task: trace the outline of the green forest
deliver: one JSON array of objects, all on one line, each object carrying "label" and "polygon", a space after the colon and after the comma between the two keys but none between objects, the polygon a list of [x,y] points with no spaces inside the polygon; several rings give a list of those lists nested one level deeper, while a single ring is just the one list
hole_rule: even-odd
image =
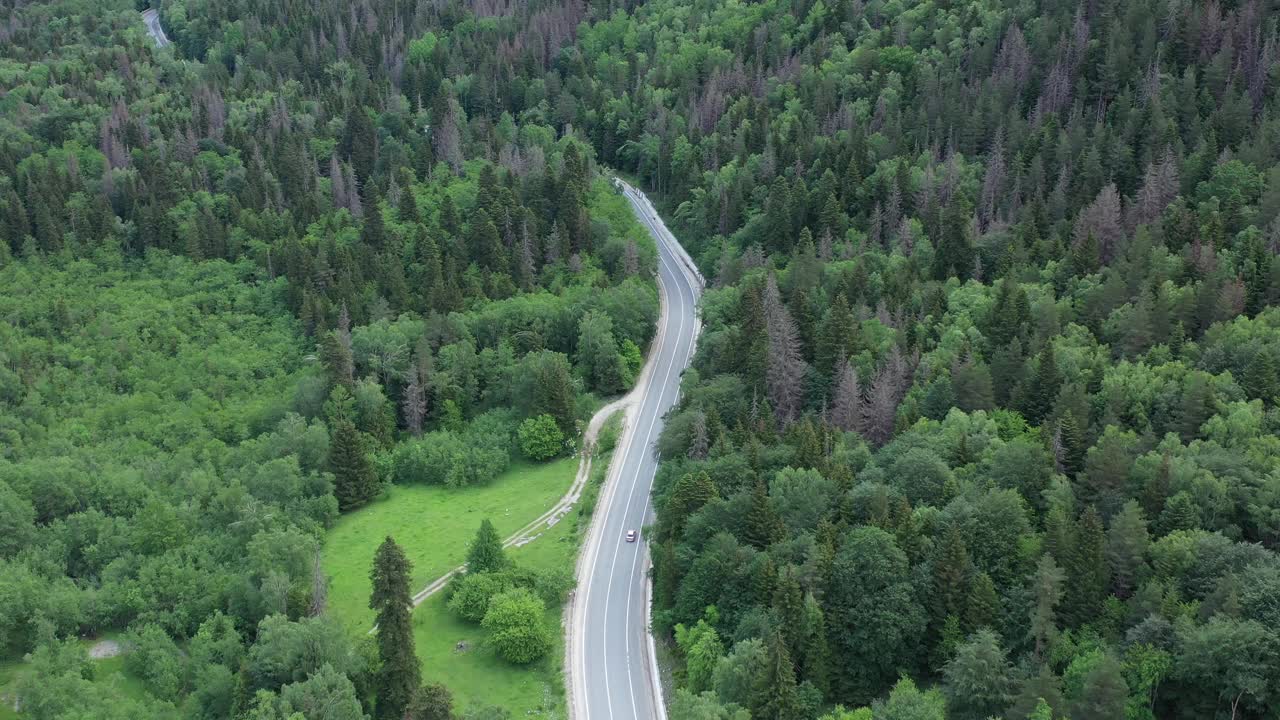
[{"label": "green forest", "polygon": [[[646,188],[707,280],[698,350],[658,443],[652,625],[663,651],[670,720],[1105,720],[1274,718],[1280,700],[1280,3],[1275,0],[591,0],[357,0],[44,0],[0,4],[0,719],[241,718],[252,720],[490,720],[509,716],[502,707],[457,707],[413,648],[411,564],[394,540],[367,554],[378,633],[353,636],[329,610],[321,553],[328,528],[400,486],[482,487],[519,463],[573,455],[585,418],[634,383],[659,313],[654,244],[610,185],[610,167]],[[488,522],[469,546],[473,570],[450,588],[449,611],[493,633],[499,655],[515,666],[556,651],[542,616],[569,592],[564,577],[513,564]],[[88,657],[82,637],[123,642],[125,681]],[[173,44],[158,48],[139,12],[151,9]]]}]

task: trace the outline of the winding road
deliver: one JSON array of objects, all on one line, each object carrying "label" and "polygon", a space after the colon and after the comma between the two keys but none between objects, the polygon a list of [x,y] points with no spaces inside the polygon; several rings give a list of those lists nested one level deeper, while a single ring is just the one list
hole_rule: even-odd
[{"label": "winding road", "polygon": [[704,280],[643,193],[619,179],[615,181],[655,240],[658,251],[658,277],[662,300],[658,329],[644,373],[638,382],[639,396],[631,407],[577,567],[578,588],[569,611],[567,661],[572,716],[578,720],[666,720],[649,625],[649,558],[645,537],[634,543],[624,542],[627,530],[641,530],[651,515],[650,494],[657,467],[654,446],[662,430],[664,415],[678,400],[681,375],[691,360],[700,326],[696,310]]},{"label": "winding road", "polygon": [[152,37],[158,47],[162,48],[168,46],[170,42],[166,35],[161,25],[159,15],[157,9],[149,9],[142,12],[141,15],[147,29],[148,34]]}]

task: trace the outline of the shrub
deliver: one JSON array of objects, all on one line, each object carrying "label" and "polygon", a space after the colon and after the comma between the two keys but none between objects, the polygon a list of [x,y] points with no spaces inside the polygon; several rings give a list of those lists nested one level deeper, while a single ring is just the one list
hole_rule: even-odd
[{"label": "shrub", "polygon": [[552,643],[551,635],[544,622],[545,604],[528,589],[518,588],[493,596],[481,625],[491,633],[491,640],[499,656],[510,662],[518,664],[528,664],[542,657],[551,649]]},{"label": "shrub", "polygon": [[517,432],[522,453],[530,459],[537,461],[547,460],[561,453],[564,442],[564,436],[553,417],[548,414],[543,414],[536,417],[524,420],[520,425]]},{"label": "shrub", "polygon": [[448,609],[461,618],[468,621],[478,623],[484,619],[493,597],[512,588],[511,580],[502,573],[467,574],[454,582],[453,593],[448,602]]}]

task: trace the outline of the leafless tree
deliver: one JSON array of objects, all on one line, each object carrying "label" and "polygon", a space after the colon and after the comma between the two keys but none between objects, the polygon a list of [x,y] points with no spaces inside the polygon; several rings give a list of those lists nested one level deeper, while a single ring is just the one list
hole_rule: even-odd
[{"label": "leafless tree", "polygon": [[784,424],[794,421],[799,414],[802,397],[802,383],[807,367],[801,355],[799,332],[788,310],[781,300],[774,276],[770,275],[766,283],[764,302],[767,340],[766,371],[766,387],[768,398],[778,419]]},{"label": "leafless tree", "polygon": [[420,436],[427,407],[426,394],[418,374],[415,369],[409,373],[409,382],[405,388],[402,403],[402,410],[406,428],[415,436]]},{"label": "leafless tree", "polygon": [[461,147],[460,115],[461,111],[456,100],[449,98],[447,102],[446,109],[441,118],[437,118],[432,137],[436,156],[449,165],[455,175],[461,172],[463,157]]},{"label": "leafless tree", "polygon": [[1138,225],[1154,223],[1177,196],[1180,186],[1178,170],[1171,152],[1167,152],[1162,159],[1149,165],[1144,175],[1143,183],[1135,199],[1130,216],[1129,227],[1130,231]]},{"label": "leafless tree", "polygon": [[522,226],[520,245],[520,270],[521,280],[526,290],[532,289],[537,271],[533,242],[526,222]]},{"label": "leafless tree", "polygon": [[687,454],[689,458],[696,460],[706,459],[709,448],[709,440],[705,413],[701,411],[696,411],[693,418],[692,431],[692,437]]},{"label": "leafless tree", "polygon": [[559,260],[562,244],[562,240],[559,228],[559,223],[555,223],[545,241],[544,254],[545,264],[553,264]]},{"label": "leafless tree", "polygon": [[993,71],[994,76],[998,82],[1009,82],[1014,94],[1022,92],[1029,80],[1033,63],[1030,51],[1023,34],[1017,24],[1011,24],[1003,38]]},{"label": "leafless tree", "polygon": [[867,237],[869,246],[879,249],[883,244],[883,214],[879,203],[875,203],[869,222]]},{"label": "leafless tree", "polygon": [[1003,191],[1006,178],[1006,167],[1004,155],[1004,146],[1003,133],[998,131],[991,150],[989,154],[977,211],[979,233],[985,232],[997,214],[999,201],[1003,195]]},{"label": "leafless tree", "polygon": [[625,246],[622,261],[622,266],[623,274],[627,277],[633,277],[639,273],[639,255],[638,248],[634,240],[628,240]]},{"label": "leafless tree", "polygon": [[862,431],[865,412],[865,401],[862,395],[862,390],[857,373],[852,364],[846,361],[840,373],[830,414],[832,424],[844,431]]},{"label": "leafless tree", "polygon": [[887,239],[892,237],[898,228],[901,220],[901,215],[902,199],[900,190],[895,182],[891,189],[884,215],[882,219],[882,229]]},{"label": "leafless tree", "polygon": [[352,215],[359,218],[363,216],[363,210],[362,203],[358,189],[359,186],[355,176],[353,167],[347,163],[344,168],[344,185],[346,189],[347,208],[351,211]]},{"label": "leafless tree", "polygon": [[1076,222],[1074,232],[1074,242],[1079,245],[1091,232],[1098,243],[1100,256],[1103,262],[1109,262],[1117,255],[1124,237],[1124,230],[1120,197],[1115,184],[1111,183],[1101,190],[1093,202],[1081,210]]},{"label": "leafless tree", "polygon": [[[344,301],[340,309],[335,336],[343,358],[350,358],[354,357],[351,330],[351,323],[348,309]],[[349,386],[354,383],[354,362],[346,362],[343,367],[339,368],[340,382]]]},{"label": "leafless tree", "polygon": [[866,408],[864,437],[874,445],[880,446],[888,442],[893,436],[897,410],[902,398],[908,374],[907,362],[895,345],[889,356],[873,381],[870,390],[870,396]]},{"label": "leafless tree", "polygon": [[316,552],[313,558],[311,595],[308,613],[309,617],[318,617],[325,612],[327,605],[328,579],[323,569],[321,552]]},{"label": "leafless tree", "polygon": [[348,206],[347,193],[343,171],[336,155],[331,155],[329,166],[329,173],[332,197],[335,208],[344,208]]}]

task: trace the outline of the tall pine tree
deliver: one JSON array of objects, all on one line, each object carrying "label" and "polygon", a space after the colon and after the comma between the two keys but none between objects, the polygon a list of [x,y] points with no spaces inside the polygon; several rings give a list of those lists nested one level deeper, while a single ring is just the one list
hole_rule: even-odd
[{"label": "tall pine tree", "polygon": [[335,495],[338,501],[340,511],[346,511],[362,506],[374,498],[378,491],[378,480],[367,449],[364,437],[349,418],[341,417],[333,422],[330,437],[330,451],[329,464],[335,480]]},{"label": "tall pine tree", "polygon": [[376,551],[370,575],[372,590],[369,605],[376,612],[377,626],[377,644],[381,666],[377,673],[377,717],[383,720],[400,720],[419,689],[421,682],[419,661],[416,655],[412,623],[412,600],[409,583],[412,565],[398,544],[389,535]]}]

